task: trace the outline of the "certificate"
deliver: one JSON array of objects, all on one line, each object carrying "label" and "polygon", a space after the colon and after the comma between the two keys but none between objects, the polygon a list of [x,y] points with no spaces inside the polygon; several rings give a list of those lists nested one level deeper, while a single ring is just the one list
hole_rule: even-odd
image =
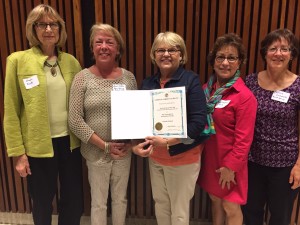
[{"label": "certificate", "polygon": [[112,139],[142,139],[148,136],[152,136],[156,135],[164,137],[183,138],[187,138],[186,111],[186,104],[185,87],[177,87],[175,88],[170,88],[150,90],[138,90],[116,91],[111,91],[111,115],[112,135]]}]

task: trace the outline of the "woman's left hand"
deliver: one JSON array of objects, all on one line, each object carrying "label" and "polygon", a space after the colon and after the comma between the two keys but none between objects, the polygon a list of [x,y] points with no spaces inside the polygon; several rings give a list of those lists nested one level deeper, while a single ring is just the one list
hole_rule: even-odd
[{"label": "woman's left hand", "polygon": [[296,188],[300,187],[300,162],[299,163],[298,160],[292,169],[290,174],[289,183],[292,184],[292,189],[296,189]]},{"label": "woman's left hand", "polygon": [[229,191],[231,182],[234,184],[236,184],[235,177],[235,172],[230,169],[226,167],[222,167],[216,170],[216,172],[220,174],[219,183],[221,186],[223,190],[226,184],[227,187]]},{"label": "woman's left hand", "polygon": [[167,146],[167,142],[166,139],[159,136],[147,136],[145,139],[145,140],[150,142],[150,145],[154,146],[152,147],[160,146],[164,147]]}]

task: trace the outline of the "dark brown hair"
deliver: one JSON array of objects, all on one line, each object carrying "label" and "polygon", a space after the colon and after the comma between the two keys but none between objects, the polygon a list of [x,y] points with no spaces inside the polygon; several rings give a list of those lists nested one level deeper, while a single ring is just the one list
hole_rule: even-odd
[{"label": "dark brown hair", "polygon": [[232,46],[236,48],[238,52],[238,55],[240,63],[245,63],[246,59],[246,51],[241,39],[237,34],[233,33],[228,33],[230,34],[226,34],[217,38],[214,44],[213,48],[210,52],[207,58],[211,66],[215,65],[214,64],[217,52],[223,47],[226,46]]},{"label": "dark brown hair", "polygon": [[262,40],[261,44],[260,53],[263,59],[265,60],[265,57],[267,53],[269,46],[275,41],[280,41],[281,39],[285,39],[289,44],[291,52],[291,55],[292,59],[297,57],[299,53],[299,41],[293,33],[288,29],[278,29],[276,30],[275,30],[266,35],[266,37]]}]

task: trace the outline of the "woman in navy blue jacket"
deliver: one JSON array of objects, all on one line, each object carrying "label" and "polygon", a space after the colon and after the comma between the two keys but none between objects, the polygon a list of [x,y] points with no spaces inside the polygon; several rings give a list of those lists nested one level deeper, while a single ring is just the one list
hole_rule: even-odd
[{"label": "woman in navy blue jacket", "polygon": [[[159,71],[155,75],[145,79],[142,83],[141,89],[147,90],[176,87],[180,87],[184,86],[186,90],[187,120],[187,130],[188,138],[184,139],[174,138],[164,138],[160,136],[153,136],[145,137],[145,142],[139,144],[133,147],[133,152],[143,157],[149,157],[149,163],[151,183],[153,196],[155,203],[155,212],[158,225],[189,225],[189,207],[190,201],[194,194],[195,185],[200,169],[200,158],[202,150],[202,146],[198,137],[204,128],[206,120],[206,100],[199,81],[199,76],[193,72],[185,70],[183,67],[187,60],[187,53],[185,44],[182,38],[178,34],[171,32],[165,32],[157,35],[152,46],[150,55],[153,63],[158,67]],[[148,148],[145,147],[150,144]]]}]

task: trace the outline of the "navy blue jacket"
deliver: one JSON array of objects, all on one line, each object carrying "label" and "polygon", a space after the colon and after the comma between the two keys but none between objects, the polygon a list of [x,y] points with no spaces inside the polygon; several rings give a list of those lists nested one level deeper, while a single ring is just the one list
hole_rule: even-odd
[{"label": "navy blue jacket", "polygon": [[[170,146],[169,152],[171,156],[179,154],[184,152],[200,144],[201,142],[200,134],[204,128],[206,123],[207,115],[206,105],[206,101],[204,93],[200,84],[199,76],[193,72],[185,70],[183,67],[179,67],[170,80],[165,84],[165,88],[180,87],[185,86],[186,92],[187,121],[187,135],[191,138],[196,140],[191,144],[185,144],[181,143],[176,145]],[[144,90],[160,89],[160,72],[159,72],[153,76],[147,78],[143,80],[142,84],[141,89]]]}]

